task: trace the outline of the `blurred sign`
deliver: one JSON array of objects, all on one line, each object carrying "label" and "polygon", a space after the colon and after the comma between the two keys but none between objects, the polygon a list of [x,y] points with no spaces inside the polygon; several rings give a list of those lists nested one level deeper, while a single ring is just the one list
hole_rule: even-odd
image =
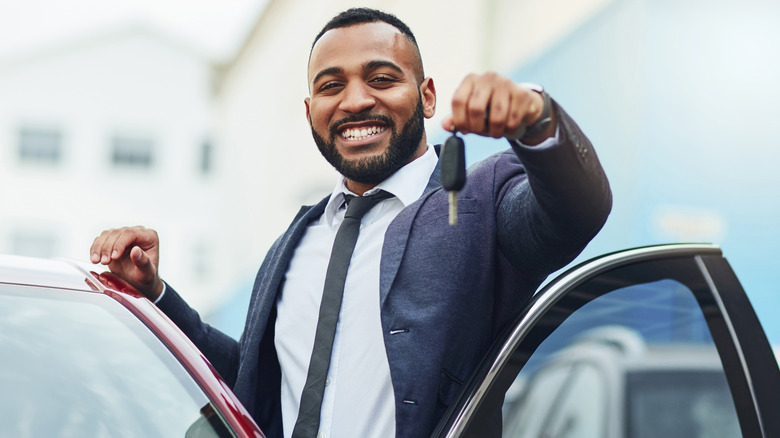
[{"label": "blurred sign", "polygon": [[688,242],[720,242],[724,239],[727,232],[727,225],[723,216],[716,211],[690,208],[681,206],[661,206],[656,209],[652,223],[653,233],[665,241]]}]

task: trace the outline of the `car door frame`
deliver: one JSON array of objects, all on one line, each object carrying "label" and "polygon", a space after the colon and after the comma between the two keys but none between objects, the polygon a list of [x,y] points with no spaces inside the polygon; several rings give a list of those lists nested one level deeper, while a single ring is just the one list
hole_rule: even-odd
[{"label": "car door frame", "polygon": [[[507,370],[509,359],[519,346],[527,344],[533,350],[572,313],[595,297],[571,293],[591,280],[630,271],[643,277],[643,270],[649,271],[644,281],[660,280],[658,269],[672,276],[682,275],[697,283],[694,291],[722,361],[744,437],[780,437],[780,419],[773,415],[780,407],[780,371],[768,340],[744,290],[718,246],[707,244],[673,244],[635,248],[604,255],[573,267],[549,283],[534,296],[525,309],[495,342],[480,366],[451,405],[432,436],[449,438],[471,436],[483,426],[495,425],[495,420],[485,414],[500,408],[504,392],[518,372]],[[617,288],[613,285],[604,285],[604,293]]]}]

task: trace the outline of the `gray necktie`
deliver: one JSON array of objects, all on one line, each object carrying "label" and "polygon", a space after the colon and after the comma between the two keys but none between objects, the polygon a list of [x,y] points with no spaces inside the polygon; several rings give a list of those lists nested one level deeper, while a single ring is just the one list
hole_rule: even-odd
[{"label": "gray necktie", "polygon": [[306,382],[302,394],[298,416],[292,436],[294,438],[314,438],[319,428],[321,406],[331,357],[334,338],[342,300],[347,272],[357,239],[362,217],[380,201],[392,197],[390,193],[379,191],[373,195],[358,197],[347,195],[348,206],[344,219],[337,232],[327,270],[312,355],[309,365]]}]

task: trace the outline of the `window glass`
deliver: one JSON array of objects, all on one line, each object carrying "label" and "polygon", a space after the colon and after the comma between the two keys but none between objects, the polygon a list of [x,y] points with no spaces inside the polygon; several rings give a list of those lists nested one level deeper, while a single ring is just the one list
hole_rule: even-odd
[{"label": "window glass", "polygon": [[690,438],[737,437],[741,433],[725,378],[720,372],[712,370],[684,370],[675,372],[669,371],[652,371],[632,373],[628,377],[627,394],[629,429],[629,436],[635,438],[653,438],[659,436],[670,438]]},{"label": "window glass", "polygon": [[210,277],[212,264],[211,261],[213,253],[210,245],[206,242],[201,240],[193,244],[192,249],[190,253],[193,278],[201,282],[208,281]]},{"label": "window glass", "polygon": [[23,128],[19,130],[19,138],[18,149],[20,161],[34,163],[59,163],[62,157],[62,136],[59,130],[51,129]]},{"label": "window glass", "polygon": [[515,414],[508,417],[512,420],[505,428],[505,436],[535,436],[540,434],[545,418],[545,414],[551,411],[552,407],[571,372],[572,367],[568,365],[557,366],[553,365],[539,373],[529,386],[523,379],[517,379],[507,393],[507,400],[503,408],[505,418],[508,413]]},{"label": "window glass", "polygon": [[605,383],[600,370],[589,364],[581,364],[576,366],[570,378],[563,387],[560,398],[547,423],[542,436],[565,438],[603,438],[606,404]]},{"label": "window glass", "polygon": [[[693,294],[685,285],[673,280],[662,280],[618,289],[597,297],[573,312],[537,347],[518,375],[516,381],[523,382],[528,391],[513,394],[508,392],[505,400],[504,437],[658,437],[741,436],[735,409],[720,361],[703,314]],[[539,403],[533,388],[546,377],[547,370],[564,366],[577,370],[564,384],[556,401],[552,403],[543,397]],[[541,428],[528,426],[542,417],[544,424]],[[524,410],[532,410],[533,418],[526,414]],[[529,354],[518,350],[515,355]]]},{"label": "window glass", "polygon": [[118,167],[148,168],[152,166],[154,161],[154,142],[149,138],[145,137],[117,135],[112,138],[111,143],[112,150],[111,154],[112,163]]},{"label": "window glass", "polygon": [[219,434],[209,425],[210,421],[219,422],[207,398],[183,367],[147,328],[117,302],[101,294],[81,292],[57,291],[22,286],[0,285],[0,382],[0,423],[6,436],[47,437],[150,437],[227,436],[223,425]]},{"label": "window glass", "polygon": [[211,140],[206,140],[201,143],[200,148],[200,172],[205,175],[211,173],[213,166],[213,159],[214,151],[213,144]]}]

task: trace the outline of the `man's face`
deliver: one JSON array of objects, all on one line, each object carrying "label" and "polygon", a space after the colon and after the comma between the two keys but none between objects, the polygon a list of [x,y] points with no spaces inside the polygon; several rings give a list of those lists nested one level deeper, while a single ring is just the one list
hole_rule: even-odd
[{"label": "man's face", "polygon": [[336,169],[350,181],[372,186],[385,179],[405,164],[422,155],[425,150],[424,117],[432,117],[435,106],[435,92],[430,78],[418,83],[421,68],[417,51],[413,44],[394,27],[386,23],[376,22],[329,30],[321,37],[312,51],[308,71],[311,96],[305,100],[307,112],[315,142],[323,155]]}]

